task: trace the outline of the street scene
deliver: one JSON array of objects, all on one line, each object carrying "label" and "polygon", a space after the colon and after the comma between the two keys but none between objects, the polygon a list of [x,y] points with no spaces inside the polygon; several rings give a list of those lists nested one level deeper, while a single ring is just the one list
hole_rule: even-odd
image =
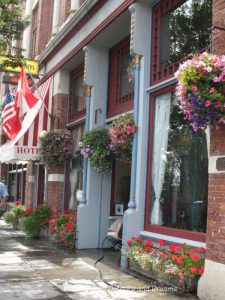
[{"label": "street scene", "polygon": [[225,58],[225,0],[0,0],[0,272],[1,288],[0,299],[132,299],[183,299],[224,300],[225,290]]}]

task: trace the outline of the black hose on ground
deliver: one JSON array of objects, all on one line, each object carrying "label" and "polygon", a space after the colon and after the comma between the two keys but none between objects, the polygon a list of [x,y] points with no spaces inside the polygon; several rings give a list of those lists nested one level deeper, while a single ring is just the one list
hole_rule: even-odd
[{"label": "black hose on ground", "polygon": [[111,238],[108,236],[106,236],[103,241],[101,245],[101,255],[99,259],[98,258],[94,264],[94,267],[98,270],[100,277],[101,281],[103,282],[110,287],[121,290],[134,291],[148,291],[156,288],[154,287],[156,286],[142,287],[144,288],[134,287],[123,287],[115,285],[110,283],[104,279],[101,271],[98,267],[97,269],[97,264],[104,259],[103,247],[106,240]]}]

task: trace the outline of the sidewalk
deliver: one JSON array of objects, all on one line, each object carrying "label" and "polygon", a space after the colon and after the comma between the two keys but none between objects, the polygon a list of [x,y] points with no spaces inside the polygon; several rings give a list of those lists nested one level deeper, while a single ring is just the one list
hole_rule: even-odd
[{"label": "sidewalk", "polygon": [[[113,299],[118,300],[127,299],[131,300],[142,299],[172,300],[191,299],[196,299],[190,295],[184,295],[178,291],[172,292],[167,292],[156,290],[139,292],[114,289],[108,286],[100,280],[99,273],[94,267],[94,262],[99,258],[100,254],[97,250],[80,250],[75,252],[68,250],[55,249],[50,246],[46,240],[29,240],[19,231],[15,231],[2,220],[0,220],[0,300],[20,300],[35,299],[68,300],[72,299],[77,300],[98,300]],[[118,286],[127,287],[131,286],[142,288],[148,287],[150,284],[120,271],[118,263],[118,254],[110,250],[106,252],[104,260],[98,264],[98,268],[101,269],[104,279]]]}]

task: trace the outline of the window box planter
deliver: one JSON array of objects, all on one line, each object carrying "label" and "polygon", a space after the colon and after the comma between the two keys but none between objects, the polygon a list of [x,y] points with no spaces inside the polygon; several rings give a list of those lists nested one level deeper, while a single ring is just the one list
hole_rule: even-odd
[{"label": "window box planter", "polygon": [[185,245],[182,246],[173,244],[167,245],[164,240],[158,240],[157,244],[150,240],[143,241],[140,237],[135,237],[127,242],[129,247],[127,251],[129,262],[129,269],[149,278],[157,280],[166,284],[174,286],[185,292],[193,292],[197,290],[198,281],[204,270],[204,254],[205,250],[203,247],[195,248]]},{"label": "window box planter", "polygon": [[194,277],[194,278],[186,276],[184,276],[184,282],[182,283],[181,284],[179,276],[172,275],[159,272],[156,271],[149,267],[149,268],[144,269],[132,260],[129,260],[129,269],[148,278],[160,281],[165,283],[166,284],[177,287],[179,289],[186,292],[193,292],[197,290],[198,281],[200,277],[201,276]]}]

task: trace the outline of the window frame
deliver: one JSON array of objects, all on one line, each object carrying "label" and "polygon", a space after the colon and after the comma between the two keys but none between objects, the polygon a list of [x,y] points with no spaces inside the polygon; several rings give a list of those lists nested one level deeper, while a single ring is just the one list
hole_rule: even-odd
[{"label": "window frame", "polygon": [[158,225],[150,224],[149,220],[151,212],[150,213],[151,201],[151,189],[152,167],[152,158],[154,130],[154,111],[155,101],[156,97],[173,91],[177,85],[175,84],[169,86],[159,90],[155,92],[150,95],[149,121],[148,135],[149,139],[148,144],[148,159],[147,166],[146,197],[145,212],[145,216],[144,229],[151,232],[161,234],[192,240],[202,242],[206,242],[206,233],[201,232],[197,232],[189,230],[180,229]]},{"label": "window frame", "polygon": [[79,120],[85,117],[86,115],[86,106],[84,109],[76,111],[72,111],[73,104],[75,93],[75,85],[74,83],[77,78],[83,75],[84,75],[84,63],[82,63],[82,64],[72,71],[70,75],[70,89],[69,108],[69,123],[71,123]]},{"label": "window frame", "polygon": [[130,52],[130,35],[128,35],[118,43],[110,50],[109,57],[109,66],[108,89],[108,94],[107,113],[107,117],[110,118],[123,113],[129,111],[133,109],[134,101],[134,91],[123,96],[121,96],[120,91],[121,75],[122,61],[122,57],[126,52]]},{"label": "window frame", "polygon": [[37,50],[37,34],[38,20],[38,16],[39,6],[37,6],[33,9],[32,14],[32,26],[31,24],[32,31],[31,29],[32,34],[31,38],[31,42],[30,46],[31,46],[30,52],[31,58],[35,58]]}]

